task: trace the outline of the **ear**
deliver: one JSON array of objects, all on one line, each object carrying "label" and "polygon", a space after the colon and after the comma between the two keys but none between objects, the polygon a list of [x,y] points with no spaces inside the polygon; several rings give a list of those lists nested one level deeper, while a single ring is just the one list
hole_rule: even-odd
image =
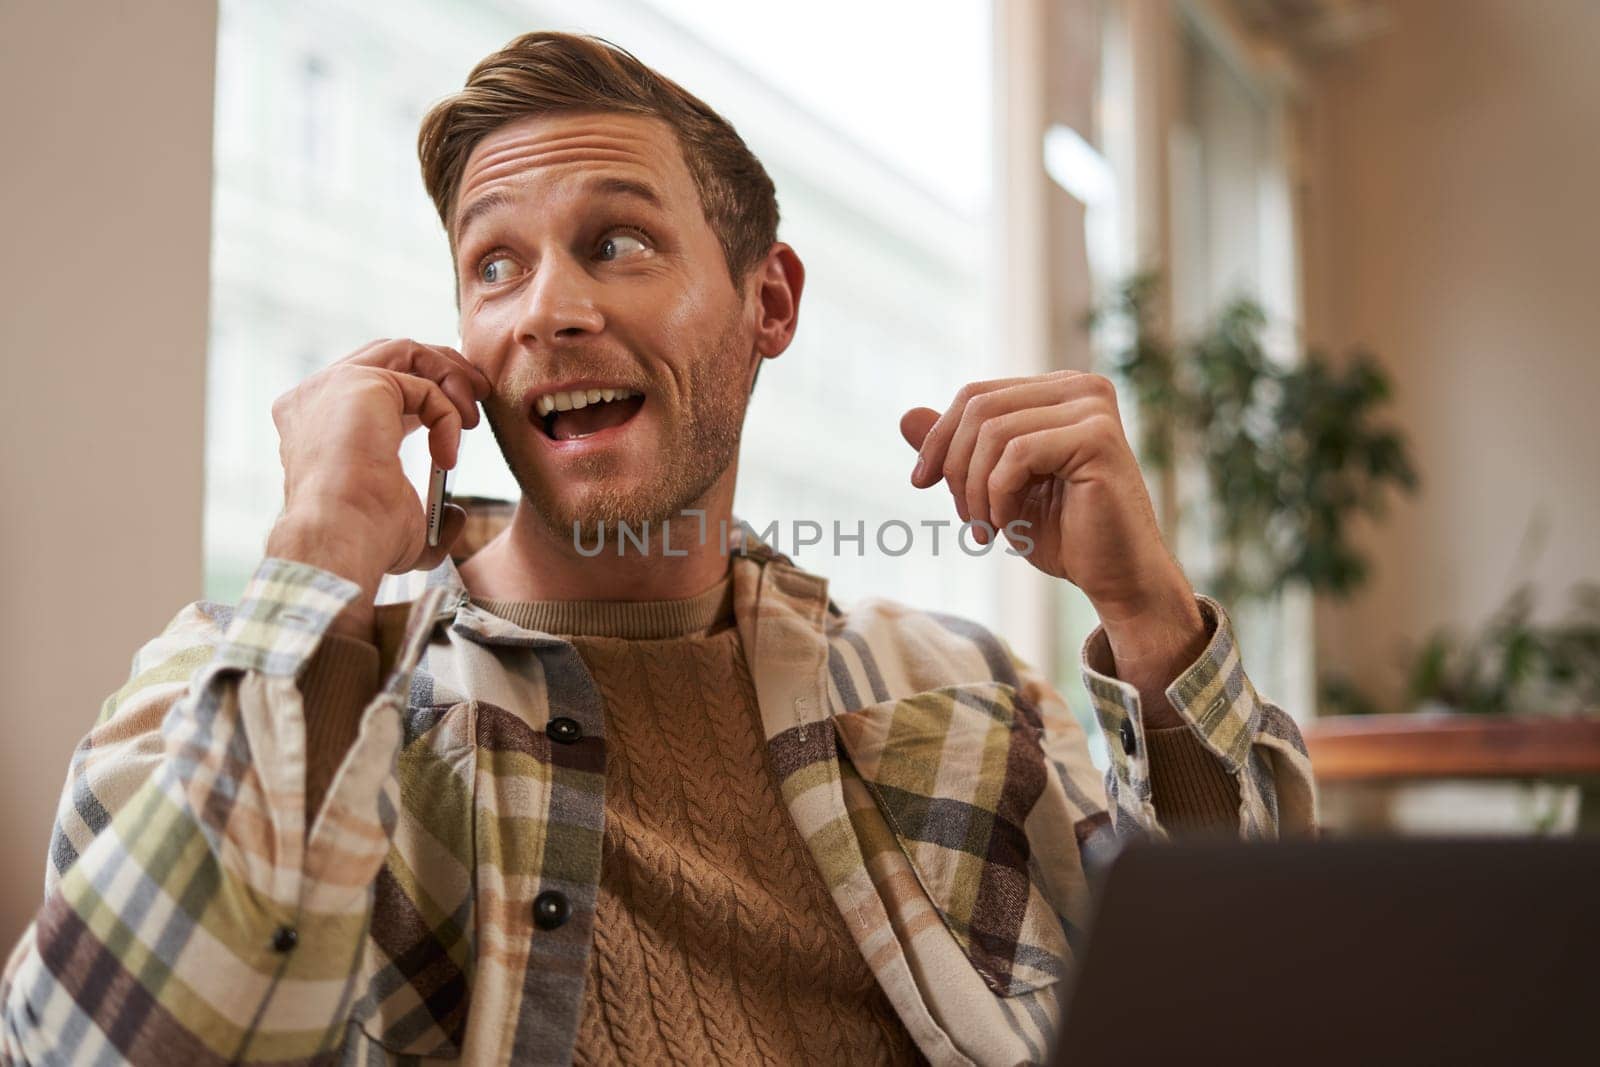
[{"label": "ear", "polygon": [[[804,266],[792,246],[777,241],[753,270],[750,283],[755,289],[756,313],[755,353],[762,358],[774,358],[783,353],[791,342],[797,328],[799,306],[805,278]],[[752,364],[752,376],[759,363]]]}]

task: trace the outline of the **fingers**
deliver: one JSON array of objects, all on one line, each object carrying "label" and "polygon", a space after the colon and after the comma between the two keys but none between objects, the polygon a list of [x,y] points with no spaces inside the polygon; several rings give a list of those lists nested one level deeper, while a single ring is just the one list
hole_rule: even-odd
[{"label": "fingers", "polygon": [[989,499],[1000,503],[999,511],[1008,516],[1015,515],[1032,482],[1081,465],[1105,440],[1105,434],[1096,417],[1064,426],[1056,426],[1011,438],[1005,445],[986,482]]},{"label": "fingers", "polygon": [[[974,452],[981,434],[996,432],[990,423],[1020,411],[1056,405],[1069,398],[1073,391],[1071,379],[1058,376],[1042,376],[1023,380],[1017,384],[982,393],[969,400],[949,442],[942,466],[942,471],[963,520],[982,518],[982,514],[972,510],[973,488],[969,475]],[[1035,424],[1032,429],[1043,428]]]},{"label": "fingers", "polygon": [[933,424],[937,421],[939,413],[933,409],[925,407],[918,407],[905,412],[900,421],[900,431],[905,440],[915,449],[920,449]]},{"label": "fingers", "polygon": [[[997,530],[1021,513],[1030,493],[1061,493],[1065,487],[1040,480],[1049,477],[1070,480],[1070,473],[1093,451],[1117,440],[1121,429],[1114,385],[1102,375],[1068,370],[1023,378],[998,379],[970,384],[959,391],[949,408],[928,424],[929,408],[910,409],[901,419],[901,434],[919,450],[918,465],[911,478],[914,485],[925,488],[945,480],[961,521],[975,524],[975,537],[987,544],[981,523]],[[1065,439],[1056,432],[1084,427],[1088,430]]]},{"label": "fingers", "polygon": [[487,377],[454,350],[443,346],[423,346],[416,352],[419,360],[444,359],[448,366],[437,379],[442,388],[459,407],[464,409],[463,424],[466,428],[475,427],[482,420],[477,404],[491,394],[492,386]]},{"label": "fingers", "polygon": [[[973,512],[973,494],[969,474],[973,465],[973,455],[984,426],[990,421],[1028,408],[1057,405],[1082,398],[1097,398],[1114,415],[1116,408],[1115,390],[1109,380],[1099,375],[1067,370],[1024,378],[1000,379],[970,384],[958,392],[955,399],[921,440],[919,462],[911,480],[917,487],[929,487],[944,479],[951,492],[957,512],[964,522],[987,517]],[[915,409],[902,418],[902,434],[906,434],[914,412],[927,409]],[[978,490],[986,498],[986,490]]]},{"label": "fingers", "polygon": [[428,430],[430,453],[436,465],[448,469],[453,469],[457,461],[463,422],[462,414],[456,403],[444,393],[441,387],[429,379],[403,373],[386,374],[384,378],[401,392],[403,415],[412,415]]},{"label": "fingers", "polygon": [[981,394],[1023,381],[1017,377],[969,384],[958,391],[951,405],[939,416],[920,443],[918,460],[912,476],[912,484],[919,488],[931,487],[945,475],[943,469],[949,444],[970,400]]},{"label": "fingers", "polygon": [[990,493],[990,476],[1011,440],[1054,428],[1069,426],[1091,419],[1104,410],[1095,398],[1080,397],[1063,403],[1033,407],[1023,406],[985,420],[974,435],[961,486],[967,512],[973,522],[980,520],[998,528],[1004,524],[997,521]]},{"label": "fingers", "polygon": [[461,506],[445,503],[437,545],[427,546],[425,537],[419,556],[397,573],[412,570],[432,571],[445,559],[458,536],[463,532],[467,519],[467,513]]},{"label": "fingers", "polygon": [[464,427],[471,428],[480,422],[478,402],[492,394],[492,384],[484,373],[469,362],[457,351],[447,346],[425,344],[406,339],[376,342],[357,350],[346,361],[421,377],[435,382],[459,412]]},{"label": "fingers", "polygon": [[1034,376],[999,379],[968,384],[959,391],[949,408],[942,414],[921,443],[919,465],[913,476],[912,483],[920,488],[929,487],[955,470],[959,479],[966,467],[951,464],[949,453],[964,422],[974,418],[980,423],[986,418],[1015,408],[999,400],[992,395],[1019,386],[1032,390],[1027,394],[1012,394],[1013,398],[1024,395],[1042,398],[1031,402],[1059,402],[1081,395],[1103,395],[1115,405],[1115,392],[1109,380],[1099,375],[1070,370],[1062,370]]}]

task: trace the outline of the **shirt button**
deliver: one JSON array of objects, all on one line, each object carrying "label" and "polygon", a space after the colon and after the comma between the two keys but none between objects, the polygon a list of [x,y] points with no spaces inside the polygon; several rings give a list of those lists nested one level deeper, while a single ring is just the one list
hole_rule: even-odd
[{"label": "shirt button", "polygon": [[281,926],[274,932],[271,943],[273,951],[282,954],[290,952],[297,946],[298,938],[297,932],[292,926]]},{"label": "shirt button", "polygon": [[583,733],[581,726],[573,719],[566,717],[558,717],[549,721],[547,725],[547,734],[554,741],[565,744],[572,744],[582,739]]},{"label": "shirt button", "polygon": [[569,902],[565,895],[557,891],[550,890],[540,893],[535,899],[533,905],[535,923],[541,929],[552,930],[561,926],[569,919],[571,911]]},{"label": "shirt button", "polygon": [[1136,735],[1130,719],[1125,719],[1120,727],[1120,740],[1124,753],[1130,757],[1134,756],[1136,749]]}]

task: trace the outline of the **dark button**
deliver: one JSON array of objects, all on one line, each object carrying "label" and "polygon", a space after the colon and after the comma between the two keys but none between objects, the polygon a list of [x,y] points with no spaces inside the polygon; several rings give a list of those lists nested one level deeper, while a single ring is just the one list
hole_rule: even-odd
[{"label": "dark button", "polygon": [[1136,749],[1136,735],[1130,719],[1124,719],[1120,729],[1120,740],[1125,754],[1130,757],[1134,756]]},{"label": "dark button", "polygon": [[581,726],[573,719],[566,717],[558,717],[549,721],[547,728],[547,734],[554,741],[565,744],[572,744],[582,739],[583,734]]},{"label": "dark button", "polygon": [[535,924],[542,929],[551,930],[558,928],[568,920],[571,912],[570,905],[565,895],[557,891],[544,891],[537,896],[533,904]]},{"label": "dark button", "polygon": [[289,953],[297,946],[298,940],[297,931],[291,926],[281,926],[273,933],[272,944],[273,951],[280,953]]}]

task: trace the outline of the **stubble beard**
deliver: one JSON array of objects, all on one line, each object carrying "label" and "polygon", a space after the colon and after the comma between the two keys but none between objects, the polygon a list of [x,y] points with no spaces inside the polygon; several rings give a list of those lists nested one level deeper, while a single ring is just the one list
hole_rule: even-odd
[{"label": "stubble beard", "polygon": [[[568,462],[571,471],[591,485],[580,497],[555,492],[537,473],[531,454],[538,446],[528,434],[542,432],[521,412],[495,398],[483,405],[487,422],[527,504],[556,539],[570,538],[590,555],[597,544],[613,543],[622,524],[640,538],[647,529],[652,541],[658,540],[663,521],[677,519],[676,527],[695,526],[693,518],[680,518],[685,509],[696,507],[737,458],[748,396],[744,386],[745,346],[741,341],[740,318],[736,313],[713,343],[713,350],[691,361],[687,369],[687,407],[661,418],[664,435],[655,457],[656,470],[648,477],[624,480],[613,458],[587,455]],[[647,402],[661,403],[662,390],[647,389]],[[673,543],[681,546],[683,535],[673,530]]]}]

